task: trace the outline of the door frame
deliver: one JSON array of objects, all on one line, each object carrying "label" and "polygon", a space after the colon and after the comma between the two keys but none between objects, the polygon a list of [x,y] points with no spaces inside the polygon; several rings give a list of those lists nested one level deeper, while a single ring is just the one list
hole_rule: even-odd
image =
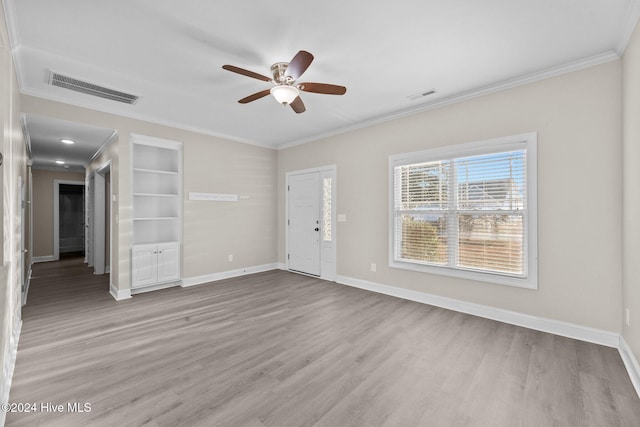
[{"label": "door frame", "polygon": [[59,250],[59,194],[60,184],[73,185],[81,185],[84,190],[85,182],[81,181],[67,180],[62,180],[54,179],[53,186],[53,255],[53,260],[59,260],[60,257]]},{"label": "door frame", "polygon": [[85,221],[84,225],[85,229],[85,257],[84,262],[89,267],[93,267],[93,235],[92,237],[93,229],[93,204],[94,176],[94,172],[92,172],[86,176],[85,181]]},{"label": "door frame", "polygon": [[[94,274],[99,275],[106,273],[106,258],[105,247],[106,239],[109,238],[109,247],[110,263],[113,259],[112,257],[113,253],[112,246],[113,223],[112,221],[113,209],[109,209],[109,218],[106,218],[106,199],[107,201],[105,176],[109,172],[109,185],[110,193],[108,196],[109,203],[111,203],[113,193],[111,167],[111,160],[108,160],[97,168],[93,176],[94,187],[92,196],[94,201],[93,205],[94,209],[93,220],[93,256]],[[109,235],[107,238],[105,230],[106,226],[106,221],[109,221]]]},{"label": "door frame", "polygon": [[324,166],[294,171],[286,172],[285,177],[285,221],[284,225],[285,229],[285,260],[286,270],[294,272],[289,267],[289,221],[290,217],[289,212],[289,184],[291,176],[302,175],[312,173],[320,173],[320,179],[319,204],[320,210],[320,232],[322,236],[324,232],[324,224],[322,220],[323,198],[323,191],[322,187],[325,178],[332,178],[331,193],[331,211],[332,241],[324,241],[320,237],[320,278],[326,280],[335,281],[337,277],[337,212],[337,164]]}]

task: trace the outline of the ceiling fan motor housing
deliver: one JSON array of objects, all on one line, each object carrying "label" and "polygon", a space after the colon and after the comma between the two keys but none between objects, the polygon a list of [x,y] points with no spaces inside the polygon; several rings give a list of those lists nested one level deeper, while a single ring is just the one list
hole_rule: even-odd
[{"label": "ceiling fan motor housing", "polygon": [[285,75],[289,63],[285,62],[279,62],[271,65],[271,72],[273,76],[273,79],[276,84],[284,84],[291,85],[295,80],[291,77]]}]

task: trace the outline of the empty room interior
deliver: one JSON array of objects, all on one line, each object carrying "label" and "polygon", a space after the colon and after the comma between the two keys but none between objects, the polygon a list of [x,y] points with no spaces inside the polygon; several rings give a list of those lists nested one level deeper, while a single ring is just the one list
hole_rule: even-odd
[{"label": "empty room interior", "polygon": [[113,426],[640,426],[640,0],[456,0],[287,3],[283,2],[131,1],[86,1],[2,0],[0,21],[1,213],[3,243],[0,247],[1,369],[0,425]]}]

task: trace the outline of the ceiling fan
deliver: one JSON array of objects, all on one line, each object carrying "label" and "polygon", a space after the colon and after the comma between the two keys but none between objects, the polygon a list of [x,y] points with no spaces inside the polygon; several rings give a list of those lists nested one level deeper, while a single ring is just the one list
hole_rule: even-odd
[{"label": "ceiling fan", "polygon": [[303,83],[296,83],[296,81],[308,68],[314,58],[312,54],[301,49],[292,59],[289,63],[285,62],[279,62],[272,65],[271,68],[272,78],[241,68],[231,65],[223,65],[222,69],[274,84],[272,88],[261,91],[248,96],[238,101],[239,103],[244,104],[257,100],[266,96],[272,94],[277,101],[284,105],[290,105],[293,110],[297,113],[303,113],[306,109],[304,104],[299,95],[300,91],[323,94],[342,95],[346,92],[346,87],[332,84],[307,82]]}]

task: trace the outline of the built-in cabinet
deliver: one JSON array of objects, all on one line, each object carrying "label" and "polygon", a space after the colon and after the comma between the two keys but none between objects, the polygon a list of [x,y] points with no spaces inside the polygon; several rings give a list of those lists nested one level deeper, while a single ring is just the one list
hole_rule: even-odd
[{"label": "built-in cabinet", "polygon": [[132,273],[132,289],[180,281],[181,275],[182,185],[182,143],[135,135],[131,135],[132,149],[131,155],[132,173],[133,215]]},{"label": "built-in cabinet", "polygon": [[171,242],[161,244],[135,245],[132,250],[132,264],[135,265],[132,272],[132,282],[138,287],[158,284],[168,282],[180,280],[180,268],[179,264],[180,256],[180,249],[177,242]]}]

